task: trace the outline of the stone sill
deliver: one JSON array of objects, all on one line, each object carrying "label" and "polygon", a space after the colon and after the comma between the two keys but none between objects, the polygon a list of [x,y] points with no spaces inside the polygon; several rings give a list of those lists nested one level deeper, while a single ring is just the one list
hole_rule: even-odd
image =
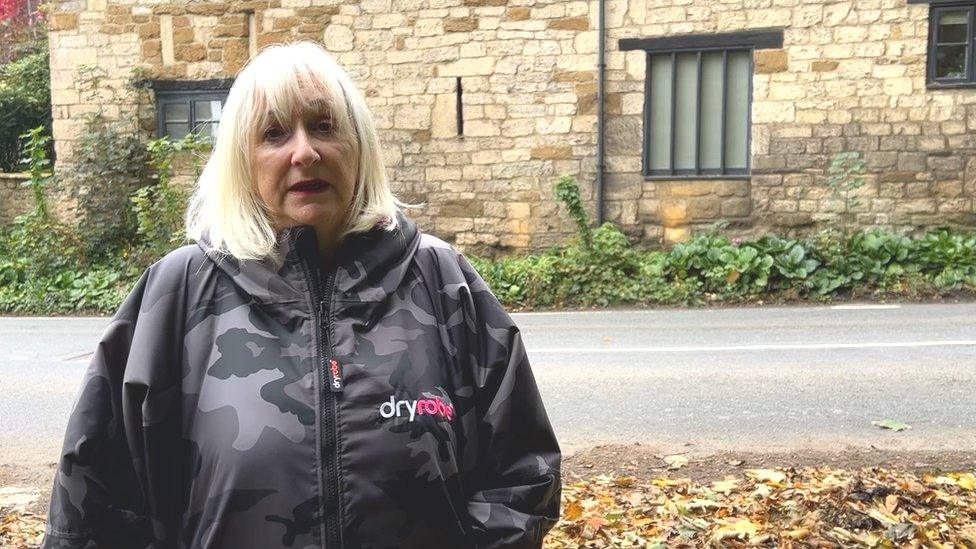
[{"label": "stone sill", "polygon": [[945,90],[968,89],[976,89],[976,82],[965,82],[961,83],[950,84],[932,83],[926,83],[926,90]]},{"label": "stone sill", "polygon": [[[26,180],[30,179],[30,172],[9,173],[5,172],[0,172],[0,180]],[[50,177],[54,175],[53,172],[41,172],[41,177]]]},{"label": "stone sill", "polygon": [[644,181],[654,181],[658,182],[673,181],[683,182],[684,181],[733,181],[750,180],[753,175],[735,175],[728,174],[724,175],[673,175],[643,176]]},{"label": "stone sill", "polygon": [[12,173],[0,172],[0,180],[9,179],[21,180],[25,180],[30,178],[29,172]]}]

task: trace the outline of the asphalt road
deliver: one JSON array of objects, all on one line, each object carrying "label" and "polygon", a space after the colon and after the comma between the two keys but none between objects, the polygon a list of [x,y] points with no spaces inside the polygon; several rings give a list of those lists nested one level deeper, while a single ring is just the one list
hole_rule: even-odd
[{"label": "asphalt road", "polygon": [[[937,450],[976,449],[976,304],[846,307],[805,307],[516,314],[538,382],[563,450],[572,451],[603,442],[632,442],[699,450],[754,450],[837,449],[849,446]],[[89,356],[108,321],[103,318],[0,318],[0,466],[45,466],[56,461],[67,417]],[[912,425],[911,431],[896,433],[872,427],[872,420],[892,418]]]}]

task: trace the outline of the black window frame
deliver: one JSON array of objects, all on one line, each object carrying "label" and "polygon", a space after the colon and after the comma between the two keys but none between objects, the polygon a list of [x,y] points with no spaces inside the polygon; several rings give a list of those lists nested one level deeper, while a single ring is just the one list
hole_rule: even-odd
[{"label": "black window frame", "polygon": [[[927,58],[926,79],[927,87],[935,89],[942,88],[959,88],[976,87],[976,55],[974,51],[976,47],[976,1],[969,0],[967,1],[945,2],[932,3],[929,13],[929,32],[927,48]],[[955,11],[968,11],[968,16],[965,67],[966,77],[959,79],[936,78],[936,52],[938,44],[938,22],[940,14]]]},{"label": "black window frame", "polygon": [[226,104],[227,95],[232,84],[233,79],[212,79],[208,80],[180,81],[176,80],[154,80],[148,81],[144,84],[154,91],[156,111],[156,136],[160,138],[169,135],[166,131],[165,111],[167,105],[180,104],[185,105],[188,115],[188,132],[198,131],[200,124],[196,120],[196,114],[192,104],[197,101],[206,101],[219,100],[222,106]]},{"label": "black window frame", "polygon": [[[642,119],[642,176],[647,180],[734,179],[750,179],[752,166],[752,113],[755,66],[754,54],[756,49],[783,48],[783,29],[759,29],[752,31],[729,33],[686,35],[659,38],[621,39],[619,45],[621,50],[644,50],[645,57],[644,101]],[[669,169],[651,169],[651,68],[652,58],[657,55],[671,55],[671,121],[675,118],[676,103],[674,97],[677,80],[677,55],[690,53],[697,55],[698,86],[695,110],[696,130],[695,169],[675,168],[675,140],[677,132],[670,130]],[[723,52],[723,91],[721,125],[720,168],[701,168],[702,151],[701,142],[702,58],[706,53]],[[726,148],[727,142],[724,129],[728,118],[728,94],[727,81],[729,52],[748,52],[749,85],[746,100],[746,163],[744,168],[729,168],[726,164]]]}]

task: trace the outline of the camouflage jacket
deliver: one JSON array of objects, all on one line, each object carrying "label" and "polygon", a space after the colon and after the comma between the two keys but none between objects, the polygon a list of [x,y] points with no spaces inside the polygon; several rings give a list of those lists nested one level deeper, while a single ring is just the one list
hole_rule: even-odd
[{"label": "camouflage jacket", "polygon": [[528,363],[519,331],[472,267],[453,247],[419,231],[403,217],[398,231],[376,230],[344,239],[333,268],[319,273],[314,230],[300,226],[280,233],[281,262],[221,259],[205,241],[178,249],[148,269],[110,323],[94,355],[72,410],[54,484],[44,548],[181,548],[538,547],[559,513],[559,450]]}]

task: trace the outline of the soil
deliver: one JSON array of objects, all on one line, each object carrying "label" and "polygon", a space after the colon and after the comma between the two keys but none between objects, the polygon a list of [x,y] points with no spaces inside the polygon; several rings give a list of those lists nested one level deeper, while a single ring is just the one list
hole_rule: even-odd
[{"label": "soil", "polygon": [[871,448],[851,448],[833,451],[820,451],[804,450],[774,453],[752,452],[722,452],[696,455],[693,447],[682,453],[688,460],[688,464],[676,470],[669,470],[663,458],[666,454],[657,448],[636,443],[632,445],[601,445],[564,456],[562,467],[564,484],[599,475],[631,476],[642,478],[689,478],[698,482],[708,482],[721,479],[728,475],[742,476],[746,469],[822,467],[851,470],[858,469],[881,468],[919,473],[976,470],[976,451],[896,451]]}]

